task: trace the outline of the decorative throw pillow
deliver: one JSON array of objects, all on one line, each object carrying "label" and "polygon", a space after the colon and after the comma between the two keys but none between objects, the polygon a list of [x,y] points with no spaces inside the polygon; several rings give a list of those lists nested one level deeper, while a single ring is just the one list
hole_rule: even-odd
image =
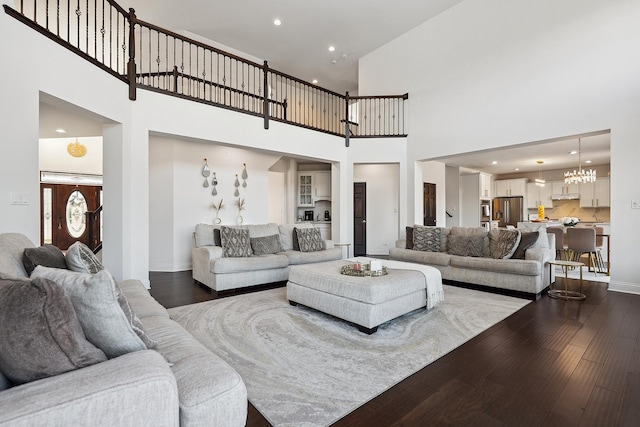
[{"label": "decorative throw pillow", "polygon": [[423,226],[421,227],[415,227],[413,231],[413,249],[416,250],[432,252],[440,252],[441,236],[442,231],[441,227],[433,227]]},{"label": "decorative throw pillow", "polygon": [[143,342],[148,349],[155,349],[157,346],[157,342],[150,337],[145,331],[141,321],[131,308],[126,297],[118,286],[116,286],[117,297],[117,301],[135,333]]},{"label": "decorative throw pillow", "polygon": [[252,253],[250,242],[249,231],[248,229],[231,228],[223,226],[221,229],[221,241],[223,252],[223,257],[250,257]]},{"label": "decorative throw pillow", "polygon": [[520,231],[513,229],[494,229],[489,232],[490,254],[491,258],[498,259],[506,259],[511,258],[513,254],[516,250],[520,241]]},{"label": "decorative throw pillow", "polygon": [[280,238],[280,234],[261,237],[250,238],[250,242],[253,253],[255,255],[272,254],[284,251]]},{"label": "decorative throw pillow", "polygon": [[90,248],[81,242],[77,241],[68,248],[66,256],[66,264],[69,270],[76,272],[94,274],[104,269],[103,265]]},{"label": "decorative throw pillow", "polygon": [[32,278],[42,277],[52,280],[64,288],[71,300],[87,340],[102,350],[109,359],[131,352],[147,349],[146,345],[135,332],[117,300],[118,296],[117,287],[113,278],[107,270],[102,270],[94,275],[86,273],[80,273],[38,266],[31,275]]},{"label": "decorative throw pillow", "polygon": [[314,227],[315,228],[299,229],[295,228],[297,235],[298,239],[299,249],[302,252],[308,252],[319,251],[324,249],[324,243],[319,229]]},{"label": "decorative throw pillow", "polygon": [[537,241],[529,248],[549,248],[549,243],[547,233],[547,229],[546,224],[542,223],[532,223],[522,222],[518,224],[518,228],[522,231],[537,231],[539,232]]},{"label": "decorative throw pillow", "polygon": [[477,257],[483,257],[483,249],[485,245],[486,236],[468,236],[448,235],[448,250],[450,254],[455,255]]},{"label": "decorative throw pillow", "polygon": [[68,268],[65,260],[65,256],[60,249],[53,245],[46,244],[42,246],[33,248],[26,248],[24,251],[23,260],[23,264],[28,275],[30,275],[37,265],[42,265],[47,267],[67,269]]},{"label": "decorative throw pillow", "polygon": [[214,241],[214,245],[220,247],[222,247],[221,233],[221,229],[219,228],[214,228],[213,231]]},{"label": "decorative throw pillow", "polygon": [[0,343],[0,369],[9,380],[15,384],[20,384],[60,374],[108,360],[105,354],[86,339],[68,295],[63,288],[51,281],[39,277],[31,281],[24,279],[0,279]]},{"label": "decorative throw pillow", "polygon": [[521,238],[519,243],[516,249],[511,257],[513,259],[525,259],[525,251],[530,248],[535,244],[539,237],[540,231],[525,232],[527,231],[521,231]]},{"label": "decorative throw pillow", "polygon": [[406,226],[406,249],[413,249],[413,236],[414,228],[410,226]]}]

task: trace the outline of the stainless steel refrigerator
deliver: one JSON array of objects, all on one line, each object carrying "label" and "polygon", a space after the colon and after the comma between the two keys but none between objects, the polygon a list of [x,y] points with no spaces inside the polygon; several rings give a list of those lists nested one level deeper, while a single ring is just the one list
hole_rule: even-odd
[{"label": "stainless steel refrigerator", "polygon": [[518,222],[523,220],[523,199],[522,195],[517,197],[501,197],[493,199],[493,221],[499,221],[498,227],[505,227],[509,225],[516,227]]}]

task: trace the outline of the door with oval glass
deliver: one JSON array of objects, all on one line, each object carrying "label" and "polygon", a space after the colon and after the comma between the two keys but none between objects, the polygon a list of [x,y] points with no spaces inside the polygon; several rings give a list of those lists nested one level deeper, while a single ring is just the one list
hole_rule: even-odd
[{"label": "door with oval glass", "polygon": [[87,217],[86,212],[96,211],[101,204],[101,186],[68,185],[64,184],[49,184],[41,183],[41,244],[51,243],[64,251],[76,241],[87,243],[88,233]]}]

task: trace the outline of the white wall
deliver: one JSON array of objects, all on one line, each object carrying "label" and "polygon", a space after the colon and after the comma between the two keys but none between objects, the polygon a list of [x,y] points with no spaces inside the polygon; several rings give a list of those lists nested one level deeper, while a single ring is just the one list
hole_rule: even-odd
[{"label": "white wall", "polygon": [[[640,199],[640,189],[626,184],[627,177],[632,176],[637,168],[640,115],[640,57],[632,54],[640,43],[640,3],[634,0],[542,0],[533,2],[525,0],[478,0],[463,2],[359,60],[360,90],[364,93],[409,93],[411,127],[408,139],[408,194],[412,195],[419,184],[414,162],[453,154],[519,144],[611,128],[611,185],[612,259],[613,265],[610,289],[640,293],[640,272],[635,266],[635,234],[625,231],[635,229],[640,221],[640,210],[631,210],[631,199]],[[409,204],[417,204],[420,199],[411,199]]]},{"label": "white wall", "polygon": [[395,246],[395,242],[398,238],[399,184],[399,164],[355,164],[353,170],[353,182],[365,182],[367,186],[367,197],[366,216],[367,222],[366,253],[370,255],[388,255],[389,248]]},{"label": "white wall", "polygon": [[[41,171],[60,172],[83,174],[103,175],[103,165],[102,158],[103,151],[102,136],[98,137],[60,138],[41,138],[39,141],[39,167]],[[82,157],[73,157],[67,151],[67,146],[71,143],[77,141],[86,147],[86,154]]]}]

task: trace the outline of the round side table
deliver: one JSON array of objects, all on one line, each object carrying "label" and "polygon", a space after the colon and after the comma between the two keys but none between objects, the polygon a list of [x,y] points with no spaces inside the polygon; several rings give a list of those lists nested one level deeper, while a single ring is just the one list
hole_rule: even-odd
[{"label": "round side table", "polygon": [[[564,289],[549,289],[548,293],[549,297],[568,300],[583,300],[587,297],[582,293],[583,273],[582,269],[585,265],[584,263],[571,261],[559,260],[555,260],[553,261],[549,261],[550,277],[554,266],[562,266],[565,273]],[[579,292],[567,290],[568,282],[568,272],[569,268],[575,268],[579,268]]]}]

